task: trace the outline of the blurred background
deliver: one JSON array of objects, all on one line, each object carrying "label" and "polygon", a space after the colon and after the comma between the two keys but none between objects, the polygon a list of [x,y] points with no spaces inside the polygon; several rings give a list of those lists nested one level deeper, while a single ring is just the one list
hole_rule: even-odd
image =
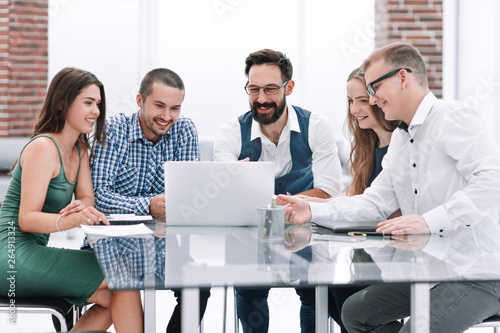
[{"label": "blurred background", "polygon": [[[247,96],[243,89],[245,83],[244,60],[249,53],[265,47],[283,51],[293,62],[296,87],[288,102],[325,115],[334,122],[336,139],[343,139],[343,126],[346,113],[345,82],[348,75],[375,47],[393,41],[407,41],[419,48],[427,62],[432,89],[440,98],[464,100],[481,111],[499,143],[500,133],[493,129],[500,119],[494,107],[500,103],[500,68],[496,59],[500,59],[500,22],[494,18],[500,14],[500,2],[493,0],[360,0],[343,1],[321,0],[189,0],[41,0],[29,2],[20,1],[6,2],[3,19],[9,31],[1,69],[1,85],[0,137],[29,136],[37,109],[50,79],[64,66],[73,66],[92,71],[106,86],[108,116],[122,112],[129,113],[136,111],[135,97],[141,80],[145,73],[156,67],[167,67],[177,72],[186,84],[186,96],[182,113],[194,119],[201,137],[213,137],[223,123],[249,109]],[[28,104],[26,95],[32,85],[37,85],[32,94],[38,96]],[[28,87],[22,86],[21,79],[27,80]],[[26,104],[25,110],[18,104]]]}]

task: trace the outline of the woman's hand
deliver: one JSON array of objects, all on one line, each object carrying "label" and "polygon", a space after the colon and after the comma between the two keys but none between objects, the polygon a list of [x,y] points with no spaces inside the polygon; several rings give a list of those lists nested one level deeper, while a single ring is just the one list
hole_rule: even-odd
[{"label": "woman's hand", "polygon": [[86,205],[83,204],[81,200],[75,200],[69,204],[64,208],[59,211],[59,214],[64,214],[62,215],[66,216],[70,214],[79,212],[86,208]]},{"label": "woman's hand", "polygon": [[98,225],[102,222],[107,225],[110,224],[105,215],[93,207],[89,206],[76,213],[68,214],[63,215],[74,219],[74,226],[79,227],[82,225]]}]

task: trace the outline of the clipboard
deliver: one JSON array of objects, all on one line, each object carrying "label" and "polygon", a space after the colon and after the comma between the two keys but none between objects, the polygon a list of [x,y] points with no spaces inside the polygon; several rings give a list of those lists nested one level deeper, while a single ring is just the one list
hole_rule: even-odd
[{"label": "clipboard", "polygon": [[368,226],[346,226],[338,227],[331,230],[335,233],[343,233],[341,234],[352,232],[361,232],[359,233],[368,232],[375,232],[377,228],[377,226],[370,226],[366,225]]}]

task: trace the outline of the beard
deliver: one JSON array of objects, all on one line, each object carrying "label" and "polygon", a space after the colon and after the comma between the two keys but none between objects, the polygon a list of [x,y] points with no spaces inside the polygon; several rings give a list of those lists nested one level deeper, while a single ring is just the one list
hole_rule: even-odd
[{"label": "beard", "polygon": [[[143,107],[140,111],[139,117],[142,121],[144,126],[146,127],[148,131],[158,137],[161,137],[167,134],[168,130],[173,126],[174,121],[169,120],[168,123],[167,127],[165,129],[157,128],[155,124],[156,120],[164,122],[166,121],[164,120],[159,117],[151,118],[146,116],[146,111],[144,105]],[[141,127],[144,133],[145,129]]]},{"label": "beard", "polygon": [[[279,106],[275,102],[267,103],[262,104],[256,101],[252,104],[250,103],[252,114],[253,119],[262,125],[269,125],[274,123],[280,118],[284,111],[286,107],[286,100],[285,95],[282,101]],[[259,112],[258,109],[260,107],[270,108],[268,107],[274,108],[274,110],[264,114]]]}]

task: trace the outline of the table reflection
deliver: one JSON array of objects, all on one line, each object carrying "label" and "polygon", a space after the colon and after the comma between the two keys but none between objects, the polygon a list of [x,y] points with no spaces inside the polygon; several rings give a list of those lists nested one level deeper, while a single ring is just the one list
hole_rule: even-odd
[{"label": "table reflection", "polygon": [[190,287],[231,286],[274,286],[367,284],[379,282],[433,282],[466,280],[500,280],[499,266],[500,262],[500,229],[486,237],[479,237],[469,227],[438,235],[422,235],[383,237],[361,237],[355,238],[345,235],[339,235],[314,225],[286,225],[284,242],[269,242],[259,239],[256,228],[244,227],[167,227],[157,223],[154,235],[138,237],[95,237],[91,243],[110,287],[114,289],[145,289],[147,280],[154,281],[150,286],[159,289]]}]

